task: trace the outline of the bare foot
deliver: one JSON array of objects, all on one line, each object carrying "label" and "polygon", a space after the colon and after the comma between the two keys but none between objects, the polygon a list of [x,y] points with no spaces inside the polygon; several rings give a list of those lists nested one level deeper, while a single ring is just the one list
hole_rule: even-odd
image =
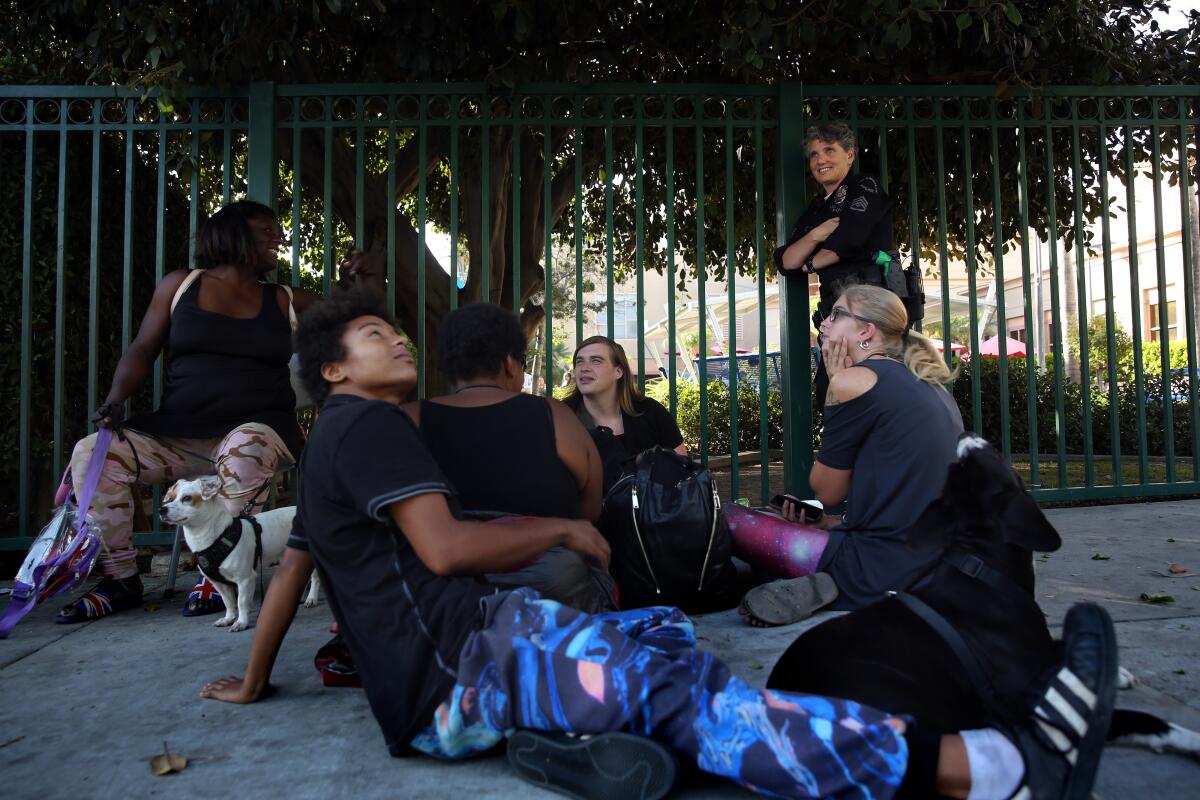
[{"label": "bare foot", "polygon": [[219,700],[225,702],[240,704],[247,704],[255,702],[263,697],[266,693],[260,690],[256,691],[247,685],[241,677],[229,676],[206,684],[201,691],[201,698]]}]

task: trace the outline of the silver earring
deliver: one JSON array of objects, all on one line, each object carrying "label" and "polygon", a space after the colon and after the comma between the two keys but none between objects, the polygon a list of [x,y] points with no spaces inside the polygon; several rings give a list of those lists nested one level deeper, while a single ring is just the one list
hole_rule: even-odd
[{"label": "silver earring", "polygon": [[870,349],[870,344],[868,340],[860,340],[858,344],[859,348],[865,351]]}]

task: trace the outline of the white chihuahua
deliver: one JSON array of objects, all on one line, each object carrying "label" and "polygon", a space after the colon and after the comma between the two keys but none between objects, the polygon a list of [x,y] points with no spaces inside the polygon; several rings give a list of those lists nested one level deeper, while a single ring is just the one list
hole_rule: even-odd
[{"label": "white chihuahua", "polygon": [[[229,626],[232,632],[248,628],[256,581],[261,567],[278,563],[291,530],[296,508],[291,506],[264,512],[249,519],[237,517],[227,509],[218,497],[220,482],[216,476],[205,476],[197,479],[177,481],[164,495],[160,515],[165,522],[182,526],[185,540],[189,548],[196,556],[201,571],[217,588],[226,607],[226,615],[213,624],[218,627]],[[316,606],[320,579],[314,570],[305,604],[309,608]]]}]

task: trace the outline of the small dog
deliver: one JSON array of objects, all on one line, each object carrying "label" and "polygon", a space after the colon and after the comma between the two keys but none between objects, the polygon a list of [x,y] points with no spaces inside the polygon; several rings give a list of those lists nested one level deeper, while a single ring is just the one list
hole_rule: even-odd
[{"label": "small dog", "polygon": [[[1062,545],[1059,536],[1025,488],[1021,479],[986,440],[964,433],[958,444],[958,461],[951,466],[942,495],[926,509],[908,537],[911,547],[942,550],[941,560],[907,591],[939,614],[974,655],[994,699],[987,703],[947,641],[898,597],[888,597],[868,607],[817,625],[792,644],[774,667],[767,687],[847,698],[898,713],[909,713],[933,730],[952,731],[990,726],[997,716],[996,705],[1018,714],[1046,672],[1056,666],[1061,646],[1052,637],[1034,597],[1033,551],[1054,551]],[[1200,735],[1151,714],[1118,707],[1110,725],[1108,742],[1199,755]],[[1132,675],[1123,669],[1118,679],[1125,689],[1134,682]]]},{"label": "small dog", "polygon": [[[189,480],[180,480],[169,488],[160,507],[160,516],[165,522],[182,526],[185,540],[198,559],[201,572],[216,586],[226,607],[226,615],[213,624],[218,627],[230,626],[230,631],[242,631],[248,627],[256,580],[262,566],[278,564],[291,529],[296,510],[294,506],[267,511],[250,518],[237,517],[227,509],[218,497],[220,482],[215,475]],[[305,603],[310,608],[316,605],[319,589],[319,578],[314,570]],[[256,544],[256,526],[262,530]]]}]

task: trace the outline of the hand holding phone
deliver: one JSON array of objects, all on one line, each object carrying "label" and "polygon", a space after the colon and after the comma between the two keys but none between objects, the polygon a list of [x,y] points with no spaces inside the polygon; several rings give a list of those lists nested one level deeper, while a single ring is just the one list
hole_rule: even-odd
[{"label": "hand holding phone", "polygon": [[769,503],[769,507],[791,521],[800,521],[810,525],[820,521],[824,513],[823,504],[817,499],[801,500],[793,495],[784,493],[775,495]]}]

